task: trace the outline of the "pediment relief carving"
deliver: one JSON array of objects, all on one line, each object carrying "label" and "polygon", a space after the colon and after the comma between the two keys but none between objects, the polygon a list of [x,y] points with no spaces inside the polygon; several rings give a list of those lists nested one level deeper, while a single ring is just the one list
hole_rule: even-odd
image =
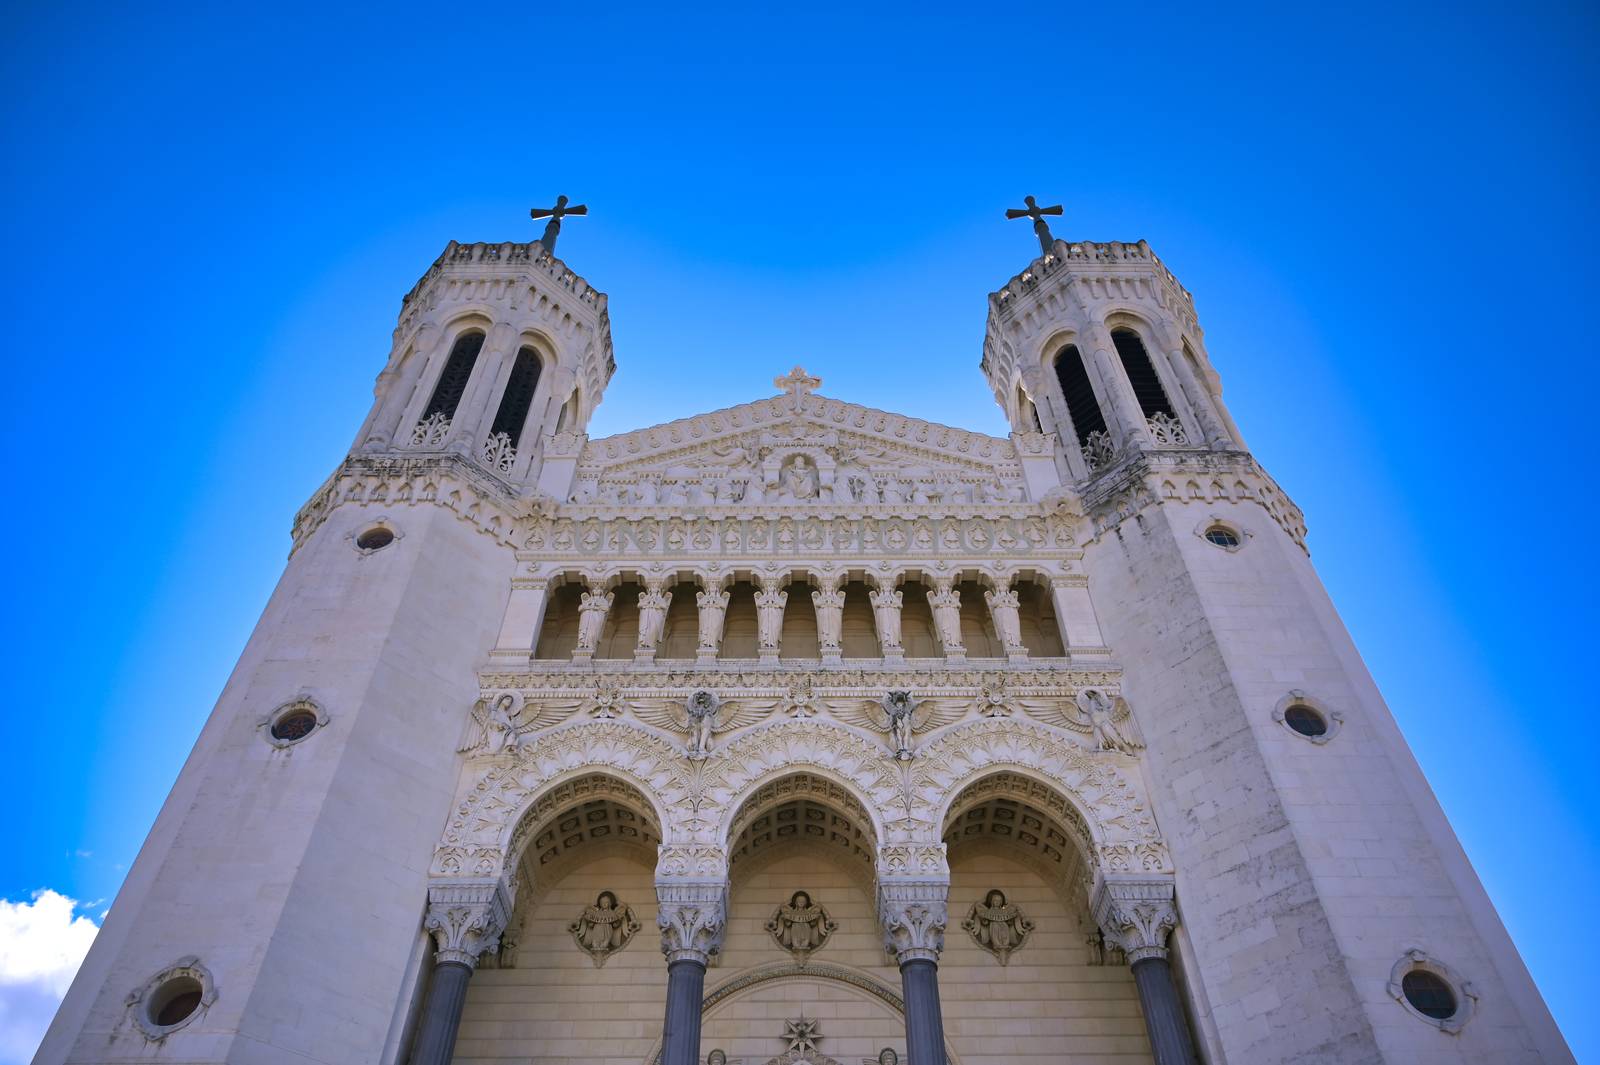
[{"label": "pediment relief carving", "polygon": [[792,394],[589,442],[583,449],[571,502],[601,505],[730,505],[832,503],[1018,503],[1027,499],[1013,442],[810,395]]}]

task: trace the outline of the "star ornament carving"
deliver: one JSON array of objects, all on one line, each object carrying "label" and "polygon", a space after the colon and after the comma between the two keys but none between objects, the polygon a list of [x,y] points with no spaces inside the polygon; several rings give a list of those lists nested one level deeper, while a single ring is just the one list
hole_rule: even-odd
[{"label": "star ornament carving", "polygon": [[797,1020],[786,1020],[784,1037],[788,1042],[788,1052],[814,1053],[818,1052],[817,1043],[822,1038],[819,1020],[807,1019],[803,1015]]}]

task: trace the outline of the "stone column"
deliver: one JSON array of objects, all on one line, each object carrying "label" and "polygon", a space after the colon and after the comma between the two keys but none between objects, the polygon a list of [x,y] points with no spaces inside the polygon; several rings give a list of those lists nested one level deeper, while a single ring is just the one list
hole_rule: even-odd
[{"label": "stone column", "polygon": [[879,913],[887,950],[895,956],[900,968],[905,1008],[908,1060],[916,1065],[947,1065],[936,969],[947,921],[948,882],[880,880],[878,888]]},{"label": "stone column", "polygon": [[901,613],[904,593],[896,589],[870,590],[869,597],[874,615],[881,653],[886,662],[901,662],[904,654],[901,631]]},{"label": "stone column", "polygon": [[944,654],[947,660],[960,662],[965,660],[965,648],[962,641],[960,615],[960,595],[949,578],[937,582],[935,591],[927,595]]},{"label": "stone column", "polygon": [[727,885],[722,883],[657,881],[656,887],[659,905],[658,918],[662,950],[668,963],[668,984],[660,1065],[700,1065],[700,1035],[705,971],[710,958],[720,952],[726,916]]},{"label": "stone column", "polygon": [[474,366],[465,391],[452,418],[447,450],[477,458],[485,434],[496,412],[491,407],[496,406],[515,351],[516,331],[506,322],[497,322],[489,330]]},{"label": "stone column", "polygon": [[1065,654],[1070,657],[1078,650],[1105,655],[1104,641],[1090,596],[1086,577],[1074,574],[1051,577],[1050,590]]},{"label": "stone column", "polygon": [[1028,652],[1022,640],[1019,611],[1019,596],[1014,590],[1003,588],[984,592],[984,599],[989,608],[996,632],[1001,641],[1009,661],[1022,662],[1027,660]]},{"label": "stone column", "polygon": [[1106,938],[1125,951],[1134,976],[1156,1065],[1196,1065],[1197,1061],[1182,1000],[1173,981],[1166,942],[1177,921],[1172,880],[1167,878],[1101,877],[1095,887],[1091,909]]},{"label": "stone column", "polygon": [[837,579],[833,580],[825,578],[820,590],[812,591],[811,596],[816,613],[821,661],[836,663],[842,660],[842,615],[845,598],[844,592],[839,588]]},{"label": "stone column", "polygon": [[781,590],[780,578],[764,576],[761,580],[761,589],[755,596],[758,624],[758,645],[760,660],[766,664],[776,664],[780,652],[783,614],[787,599],[787,593]]},{"label": "stone column", "polygon": [[439,333],[438,325],[425,323],[417,329],[409,349],[409,355],[403,355],[403,361],[394,371],[386,370],[381,374],[375,388],[376,404],[361,447],[362,451],[376,451],[392,446],[398,434],[399,426],[423,370],[433,356]]},{"label": "stone column", "polygon": [[731,593],[721,589],[708,589],[697,593],[698,620],[697,661],[702,664],[714,662],[719,653],[724,631],[726,612]]},{"label": "stone column", "polygon": [[606,592],[598,585],[594,585],[580,597],[578,639],[572,655],[573,662],[587,662],[592,660],[602,633],[607,615],[613,603],[614,593]]},{"label": "stone column", "polygon": [[1119,453],[1130,447],[1147,447],[1149,439],[1143,414],[1115,349],[1115,345],[1108,328],[1098,317],[1093,317],[1086,328],[1085,334],[1092,352],[1090,370],[1099,376],[1103,394],[1110,407],[1105,413],[1116,434]]},{"label": "stone column", "polygon": [[654,660],[658,645],[664,631],[665,620],[672,597],[660,583],[652,583],[638,596],[639,630],[635,653],[635,661],[649,662]]},{"label": "stone column", "polygon": [[430,886],[428,910],[423,925],[438,945],[410,1065],[450,1065],[468,984],[481,954],[495,949],[510,912],[510,896],[503,883],[495,881],[440,882]]}]

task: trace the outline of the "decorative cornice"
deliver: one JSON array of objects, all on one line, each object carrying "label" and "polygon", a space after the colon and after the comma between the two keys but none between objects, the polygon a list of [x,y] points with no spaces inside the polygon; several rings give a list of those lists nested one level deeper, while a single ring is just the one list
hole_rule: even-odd
[{"label": "decorative cornice", "polygon": [[502,878],[484,880],[436,880],[430,884],[424,929],[432,935],[438,948],[434,956],[437,963],[456,963],[475,968],[481,954],[498,949],[499,937],[505,928],[512,909],[511,894]]},{"label": "decorative cornice", "polygon": [[658,923],[661,933],[661,948],[669,963],[685,960],[705,965],[720,952],[725,928],[727,903],[727,885],[725,881],[711,882],[658,881],[656,887],[659,906]]},{"label": "decorative cornice", "polygon": [[1174,883],[1170,877],[1151,878],[1103,876],[1097,880],[1091,901],[1091,911],[1107,938],[1124,950],[1130,965],[1146,959],[1168,957],[1167,938],[1177,922]]},{"label": "decorative cornice", "polygon": [[913,960],[924,959],[937,962],[944,945],[944,934],[948,919],[948,880],[880,880],[878,887],[879,919],[883,929],[885,948],[902,965]]},{"label": "decorative cornice", "polygon": [[1306,527],[1301,511],[1248,452],[1234,451],[1128,449],[1121,461],[1100,472],[1083,485],[1083,501],[1097,537],[1116,528],[1122,522],[1154,505],[1229,502],[1252,502],[1257,504],[1304,550]]}]

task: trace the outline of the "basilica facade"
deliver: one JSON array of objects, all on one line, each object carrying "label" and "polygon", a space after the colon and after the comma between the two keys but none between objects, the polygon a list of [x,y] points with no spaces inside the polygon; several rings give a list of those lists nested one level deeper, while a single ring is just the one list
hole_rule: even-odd
[{"label": "basilica facade", "polygon": [[1189,294],[1146,244],[1056,241],[1030,200],[1041,255],[989,296],[980,374],[1013,428],[1003,439],[828,397],[819,378],[796,367],[748,403],[599,439],[585,432],[615,370],[607,298],[553,253],[564,199],[542,242],[449,245],[405,299],[371,410],[345,458],[295,518],[288,566],[41,1049],[38,1061],[594,1065],[1410,1062],[1563,1063],[1572,1058],[1311,566],[1301,512],[1252,456],[1227,409]]}]

